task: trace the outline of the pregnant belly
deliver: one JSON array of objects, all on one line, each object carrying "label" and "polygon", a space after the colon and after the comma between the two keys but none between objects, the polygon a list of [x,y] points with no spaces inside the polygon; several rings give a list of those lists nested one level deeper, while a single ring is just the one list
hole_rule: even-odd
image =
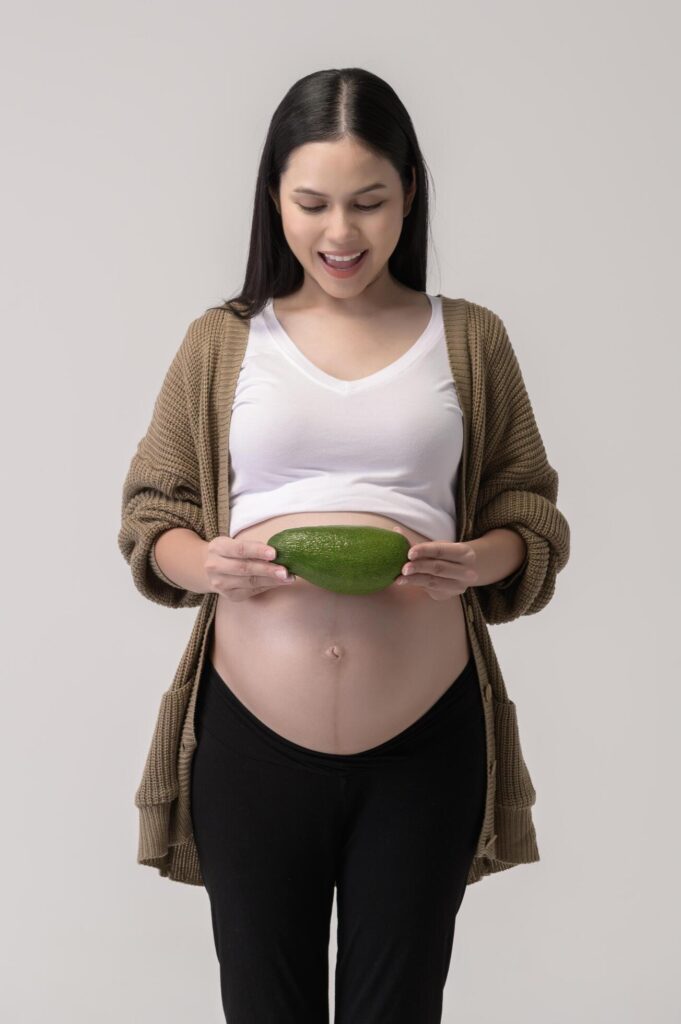
[{"label": "pregnant belly", "polygon": [[[213,664],[226,685],[253,714],[280,735],[310,749],[333,753],[356,753],[386,741],[421,717],[461,673],[471,654],[461,596],[435,602],[423,588],[408,585],[367,595],[335,594],[299,578],[293,585],[276,587],[241,602],[218,596],[209,650]],[[370,525],[389,529],[398,524],[411,544],[429,540],[395,520],[374,513],[320,512],[278,516],[241,530],[235,537],[266,542],[274,533],[287,528],[318,525]]]}]

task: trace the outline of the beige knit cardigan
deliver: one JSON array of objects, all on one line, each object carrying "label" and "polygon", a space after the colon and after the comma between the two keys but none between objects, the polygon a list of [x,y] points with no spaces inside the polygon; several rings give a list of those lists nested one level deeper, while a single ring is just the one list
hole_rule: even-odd
[{"label": "beige knit cardigan", "polygon": [[[556,576],[569,559],[569,524],[556,506],[559,476],[549,463],[514,350],[501,318],[489,309],[466,299],[441,297],[448,354],[465,427],[462,461],[456,496],[458,541],[471,540],[498,526],[516,530],[528,544],[524,564],[504,581],[467,589],[462,597],[482,694],[486,727],[487,791],[484,817],[467,883],[539,857],[531,809],[537,796],[521,750],[515,702],[509,700],[487,627],[541,611],[554,595]],[[174,527],[190,528],[205,540],[230,533],[230,490],[229,428],[236,383],[248,339],[249,324],[225,309],[214,307],[192,321],[166,373],[148,428],[138,445],[124,482],[118,547],[131,568],[134,585],[145,598],[171,608],[200,607],[171,686],[162,695],[155,728],[135,800],[139,813],[138,863],[157,868],[161,875],[188,884],[204,885],[193,834],[190,801],[190,774],[197,741],[194,730],[195,701],[218,594],[196,594],[179,588],[163,575],[154,558],[153,545],[162,532]]]}]

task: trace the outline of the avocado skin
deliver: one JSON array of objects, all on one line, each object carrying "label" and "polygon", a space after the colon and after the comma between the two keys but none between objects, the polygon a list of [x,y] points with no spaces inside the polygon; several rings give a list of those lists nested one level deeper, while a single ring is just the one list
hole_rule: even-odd
[{"label": "avocado skin", "polygon": [[398,531],[377,527],[365,526],[330,525],[284,529],[270,537],[267,542],[278,551],[272,562],[286,567],[290,573],[300,576],[319,587],[340,594],[364,595],[379,591],[390,585],[400,573],[410,547],[410,541]]}]

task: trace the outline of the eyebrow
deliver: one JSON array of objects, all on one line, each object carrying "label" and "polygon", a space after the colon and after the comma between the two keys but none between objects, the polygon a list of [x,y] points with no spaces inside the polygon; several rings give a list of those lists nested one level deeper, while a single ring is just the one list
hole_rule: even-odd
[{"label": "eyebrow", "polygon": [[[377,189],[387,188],[388,186],[380,182],[376,182],[359,189],[351,195],[357,195]],[[325,198],[329,198],[326,194],[306,187],[300,187],[292,190],[295,193],[302,193]]]}]

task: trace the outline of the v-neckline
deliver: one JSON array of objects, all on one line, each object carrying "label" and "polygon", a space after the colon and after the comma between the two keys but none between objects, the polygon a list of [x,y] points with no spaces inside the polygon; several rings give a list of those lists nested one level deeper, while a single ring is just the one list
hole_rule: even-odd
[{"label": "v-neckline", "polygon": [[425,293],[430,303],[431,309],[429,321],[420,335],[404,353],[391,363],[369,375],[353,380],[346,380],[335,377],[327,373],[309,359],[293,341],[285,330],[274,312],[273,298],[270,298],[263,309],[264,322],[272,339],[279,347],[300,369],[317,382],[337,392],[344,393],[354,393],[389,381],[410,366],[434,341],[437,334],[440,296]]}]

